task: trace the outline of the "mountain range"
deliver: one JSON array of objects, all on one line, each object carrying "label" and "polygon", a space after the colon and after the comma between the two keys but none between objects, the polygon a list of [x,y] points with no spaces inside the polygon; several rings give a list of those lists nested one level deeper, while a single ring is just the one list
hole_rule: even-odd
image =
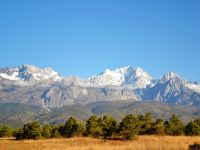
[{"label": "mountain range", "polygon": [[[83,79],[78,77],[63,77],[51,68],[44,68],[44,69],[31,65],[21,65],[23,66],[0,68],[0,105],[4,105],[8,103],[14,103],[36,107],[40,107],[45,110],[41,112],[52,112],[53,110],[69,106],[79,105],[84,107],[96,105],[100,102],[109,103],[119,103],[135,102],[148,104],[152,106],[156,103],[160,103],[159,107],[162,105],[181,105],[185,107],[200,107],[200,84],[183,79],[181,76],[173,72],[169,72],[165,74],[158,79],[155,78],[141,68],[128,66],[119,68],[114,70],[107,69],[100,74],[92,76],[87,79]],[[92,112],[95,112],[94,108]]]},{"label": "mountain range", "polygon": [[83,79],[76,77],[62,77],[55,71],[50,68],[41,69],[41,68],[31,65],[24,65],[16,67],[4,68],[0,69],[0,102],[18,102],[28,104],[33,104],[39,106],[43,106],[47,108],[59,107],[70,104],[87,104],[92,102],[101,101],[129,100],[138,101],[145,101],[149,100],[158,102],[162,102],[171,104],[198,105],[200,104],[200,84],[195,82],[193,83],[182,78],[174,72],[169,72],[163,75],[160,79],[156,79],[139,67],[134,68],[130,66],[120,68],[113,70],[107,69],[99,75],[93,76],[87,79]]}]

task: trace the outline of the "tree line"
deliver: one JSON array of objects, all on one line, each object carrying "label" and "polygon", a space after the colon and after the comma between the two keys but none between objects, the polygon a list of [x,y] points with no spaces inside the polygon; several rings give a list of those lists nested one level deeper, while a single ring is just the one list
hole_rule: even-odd
[{"label": "tree line", "polygon": [[137,138],[138,135],[170,135],[174,136],[179,135],[189,135],[191,136],[200,135],[200,119],[197,119],[188,123],[185,126],[183,123],[178,117],[177,115],[173,114],[169,120],[164,122],[162,119],[158,119],[154,120],[151,113],[147,113],[144,115],[135,115],[131,114],[127,115],[118,123],[114,118],[106,115],[102,117],[98,117],[94,115],[89,118],[85,123],[79,121],[72,117],[67,120],[65,124],[61,125],[56,125],[58,126],[47,124],[42,126],[39,122],[36,121],[24,124],[23,128],[15,129],[6,126],[0,125],[0,137],[10,137],[12,136],[16,138],[16,140],[29,139],[52,138],[65,137],[69,138],[76,136],[88,136],[92,137],[108,139],[115,138],[120,139],[124,139],[128,140]]}]

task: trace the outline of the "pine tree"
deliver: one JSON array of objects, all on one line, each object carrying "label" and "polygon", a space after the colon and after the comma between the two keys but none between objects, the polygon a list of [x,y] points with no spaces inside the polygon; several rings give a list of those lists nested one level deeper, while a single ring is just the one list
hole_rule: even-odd
[{"label": "pine tree", "polygon": [[152,129],[153,127],[153,134],[162,135],[166,134],[165,133],[165,128],[164,123],[162,119],[157,119],[155,123],[154,122]]},{"label": "pine tree", "polygon": [[46,138],[50,138],[51,137],[51,133],[52,127],[50,125],[46,125],[43,127],[42,136]]},{"label": "pine tree", "polygon": [[41,137],[40,124],[39,123],[35,121],[35,122],[28,123],[23,126],[23,139],[39,139]]},{"label": "pine tree", "polygon": [[152,127],[153,123],[152,114],[150,112],[146,113],[143,117],[143,115],[138,115],[137,117],[141,127],[139,131],[139,134],[143,135],[146,134],[152,134],[153,132],[153,128]]},{"label": "pine tree", "polygon": [[83,131],[84,133],[84,125],[81,123],[77,122],[77,120],[71,117],[66,121],[64,128],[64,132],[66,137],[72,137],[76,135],[80,135],[78,136],[82,135]]},{"label": "pine tree", "polygon": [[120,124],[119,127],[119,131],[121,136],[127,140],[133,139],[136,138],[139,132],[140,126],[139,120],[134,115],[130,114],[131,115],[128,115],[124,118],[123,119]]},{"label": "pine tree", "polygon": [[153,122],[152,115],[149,111],[149,113],[146,113],[144,117],[144,124],[142,128],[144,129],[143,135],[144,134],[152,134],[152,124]]},{"label": "pine tree", "polygon": [[103,136],[105,139],[108,138],[113,137],[111,136],[115,133],[117,125],[117,124],[116,120],[109,116],[103,116],[102,121],[101,123],[103,132]]},{"label": "pine tree", "polygon": [[169,121],[165,122],[165,130],[168,135],[182,135],[184,130],[184,126],[183,124],[175,114],[173,114]]},{"label": "pine tree", "polygon": [[54,128],[53,130],[52,128],[51,134],[51,138],[57,138],[61,136],[58,128]]},{"label": "pine tree", "polygon": [[0,129],[0,137],[11,137],[12,136],[12,132],[13,132],[11,127],[6,126],[2,126],[1,124]]},{"label": "pine tree", "polygon": [[200,120],[198,119],[193,121],[192,121],[188,123],[185,127],[185,134],[188,135],[197,135],[195,136],[200,135]]},{"label": "pine tree", "polygon": [[15,139],[17,140],[21,140],[26,138],[24,138],[23,129],[16,129],[13,133],[13,137],[17,138]]},{"label": "pine tree", "polygon": [[88,136],[92,136],[97,137],[101,136],[103,131],[102,129],[101,122],[102,122],[101,118],[98,118],[98,117],[94,115],[90,117],[86,122],[86,135]]}]

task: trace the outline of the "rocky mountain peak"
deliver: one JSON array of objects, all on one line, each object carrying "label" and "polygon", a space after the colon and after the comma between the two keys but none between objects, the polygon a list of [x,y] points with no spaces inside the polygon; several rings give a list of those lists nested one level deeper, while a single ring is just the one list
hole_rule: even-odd
[{"label": "rocky mountain peak", "polygon": [[114,85],[119,86],[123,86],[130,85],[135,88],[143,88],[150,84],[151,84],[154,79],[146,72],[141,68],[139,67],[134,68],[130,66],[128,66],[119,68],[113,70],[107,69],[102,73],[96,76],[91,76],[93,77],[89,78],[89,81],[95,84],[106,86],[112,86]]},{"label": "rocky mountain peak", "polygon": [[174,78],[178,78],[181,79],[181,77],[174,72],[169,72],[165,74],[161,77],[160,81],[163,82],[165,82],[169,80]]},{"label": "rocky mountain peak", "polygon": [[0,78],[3,79],[15,81],[19,80],[26,81],[39,81],[50,80],[57,81],[61,80],[61,78],[59,74],[52,69],[50,68],[46,68],[42,69],[33,65],[24,65],[20,66],[14,67],[9,67],[0,69]]},{"label": "rocky mountain peak", "polygon": [[106,69],[105,71],[98,75],[85,80],[78,77],[69,77],[63,78],[59,76],[59,74],[50,68],[41,68],[31,65],[23,65],[16,67],[9,67],[0,69],[0,102],[6,102],[10,101],[17,102],[21,102],[21,101],[32,104],[42,105],[50,107],[59,107],[64,105],[77,103],[80,104],[85,104],[97,101],[135,100],[150,100],[172,104],[176,104],[193,105],[200,104],[200,84],[185,80],[173,72],[168,72],[159,79],[155,79],[148,73],[141,68],[128,66],[115,69]]}]

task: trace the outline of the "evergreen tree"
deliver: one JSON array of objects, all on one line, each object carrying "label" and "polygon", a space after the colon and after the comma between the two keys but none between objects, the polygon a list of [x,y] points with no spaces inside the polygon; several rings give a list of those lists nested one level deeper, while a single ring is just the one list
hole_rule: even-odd
[{"label": "evergreen tree", "polygon": [[154,122],[152,129],[153,127],[153,134],[162,135],[166,134],[165,133],[165,128],[164,123],[162,119],[157,119],[155,123]]},{"label": "evergreen tree", "polygon": [[85,124],[81,123],[83,122],[78,122],[77,136],[82,136],[85,132]]},{"label": "evergreen tree", "polygon": [[146,113],[144,117],[144,123],[142,127],[140,128],[143,128],[144,132],[143,130],[143,134],[152,134],[152,124],[153,122],[152,115],[149,111],[149,113]]},{"label": "evergreen tree", "polygon": [[162,135],[166,134],[171,135],[181,135],[184,133],[187,135],[200,135],[200,119],[197,119],[188,123],[185,127],[178,117],[174,113],[169,120],[164,123],[162,119],[157,119],[154,123],[153,121],[151,113],[147,113],[144,115],[138,115],[137,117],[131,114],[124,117],[118,126],[117,121],[113,118],[107,115],[99,118],[95,115],[90,117],[86,122],[86,125],[77,121],[77,120],[71,117],[66,121],[65,125],[56,126],[46,125],[41,130],[40,125],[37,121],[25,124],[22,129],[16,129],[13,133],[11,128],[4,126],[0,126],[0,137],[10,136],[13,135],[17,140],[26,139],[38,139],[42,136],[46,138],[51,138],[63,136],[66,137],[81,136],[84,132],[86,136],[91,136],[98,137],[103,136],[105,139],[113,137],[113,135],[116,135],[127,140],[136,138],[138,134],[153,134]]},{"label": "evergreen tree", "polygon": [[12,128],[11,128],[7,126],[0,126],[0,137],[11,137],[12,135]]},{"label": "evergreen tree", "polygon": [[83,128],[82,124],[77,122],[74,118],[70,117],[66,122],[64,128],[65,136],[68,137],[72,137],[76,135],[81,135],[83,131],[82,126]]},{"label": "evergreen tree", "polygon": [[17,138],[16,139],[16,140],[20,140],[24,139],[23,129],[16,129],[13,133],[13,137]]},{"label": "evergreen tree", "polygon": [[165,132],[169,135],[182,135],[184,130],[184,126],[183,124],[175,114],[173,114],[169,121],[165,122]]},{"label": "evergreen tree", "polygon": [[98,120],[97,116],[94,115],[90,117],[86,122],[86,135],[88,136],[92,136],[97,137],[101,136],[103,131],[102,130],[101,121],[102,121],[100,117]]},{"label": "evergreen tree", "polygon": [[198,119],[193,121],[192,121],[188,123],[185,127],[185,134],[188,135],[200,135],[200,120]]},{"label": "evergreen tree", "polygon": [[145,122],[145,117],[142,115],[137,115],[138,122],[140,127],[138,135],[139,133],[140,135],[144,134],[145,130],[145,126],[144,128],[145,124],[144,126]]},{"label": "evergreen tree", "polygon": [[35,122],[28,123],[23,126],[23,138],[26,139],[39,139],[41,137],[40,124],[38,122],[34,121]]},{"label": "evergreen tree", "polygon": [[58,128],[54,128],[53,130],[52,128],[51,134],[51,138],[56,138],[60,137],[60,133]]},{"label": "evergreen tree", "polygon": [[120,124],[119,127],[119,131],[121,136],[126,139],[129,140],[134,138],[138,135],[140,127],[140,124],[137,118],[138,117],[133,116],[135,115],[129,114],[131,115],[128,115],[124,118],[123,119]]},{"label": "evergreen tree", "polygon": [[102,124],[103,136],[105,139],[108,138],[113,137],[111,136],[115,133],[117,125],[117,124],[116,120],[109,116],[103,116],[101,124]]},{"label": "evergreen tree", "polygon": [[143,134],[141,135],[148,134],[152,134],[153,132],[153,128],[152,127],[153,123],[152,114],[150,112],[146,113],[143,117],[143,115],[139,115],[137,116],[139,123],[141,127],[139,131],[139,134]]},{"label": "evergreen tree", "polygon": [[64,125],[60,125],[58,128],[59,134],[64,137],[65,135],[65,129]]},{"label": "evergreen tree", "polygon": [[45,125],[43,128],[42,132],[42,136],[46,138],[50,138],[51,137],[51,133],[52,127],[49,125]]}]

